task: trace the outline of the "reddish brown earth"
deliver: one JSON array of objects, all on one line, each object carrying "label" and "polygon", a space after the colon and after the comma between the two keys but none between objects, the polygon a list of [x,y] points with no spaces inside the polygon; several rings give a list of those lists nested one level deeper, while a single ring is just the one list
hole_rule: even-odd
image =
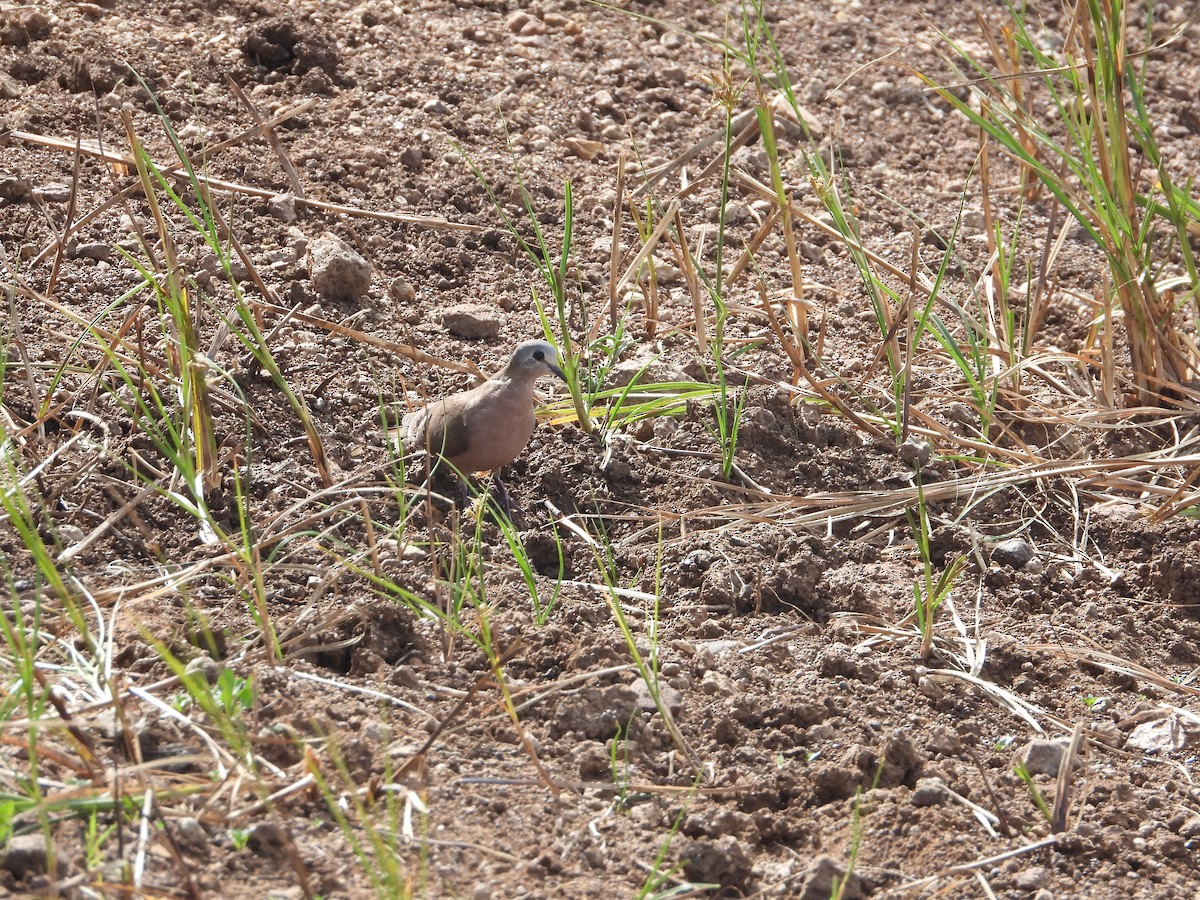
[{"label": "reddish brown earth", "polygon": [[[242,134],[256,119],[224,79],[233,78],[264,119],[312,99],[315,103],[274,130],[307,198],[368,211],[445,219],[473,230],[344,215],[301,205],[289,224],[269,198],[292,189],[278,155],[262,137],[245,136],[207,161],[209,176],[259,191],[216,195],[262,284],[234,267],[247,296],[308,315],[261,314],[272,352],[312,410],[336,487],[325,492],[296,414],[235,340],[216,340],[232,295],[194,231],[178,222],[181,265],[196,282],[203,342],[232,378],[218,382],[218,441],[229,459],[250,457],[247,504],[263,554],[269,617],[288,642],[283,662],[271,663],[228,558],[217,558],[176,504],[151,494],[63,567],[93,595],[113,632],[112,664],[125,723],[69,677],[49,669],[101,763],[100,786],[121,781],[139,802],[89,862],[83,816],[66,816],[51,832],[76,896],[122,896],[140,859],[145,896],[381,897],[320,793],[308,787],[258,808],[252,779],[237,769],[218,786],[210,744],[129,688],[166,701],[174,691],[151,638],[205,668],[201,621],[217,636],[208,654],[254,684],[255,701],[242,717],[266,791],[283,790],[320,771],[336,797],[375,801],[370,820],[393,836],[417,897],[633,897],[654,878],[715,886],[695,896],[826,898],[857,847],[857,869],[843,897],[1190,898],[1199,894],[1200,790],[1195,786],[1198,540],[1192,518],[1149,519],[1162,498],[1144,472],[1122,485],[1033,473],[987,496],[971,496],[972,462],[934,458],[924,482],[958,485],[933,505],[937,565],[964,551],[970,561],[938,623],[938,652],[922,664],[909,616],[919,564],[905,516],[914,473],[894,444],[789,391],[791,368],[761,318],[748,280],[735,288],[730,336],[763,341],[736,363],[753,377],[736,460],[770,498],[721,479],[708,406],[624,430],[605,445],[573,424],[543,425],[508,476],[544,603],[561,575],[548,501],[596,538],[605,531],[638,649],[656,662],[687,752],[674,742],[650,702],[602,592],[594,548],[561,524],[565,582],[546,622],[538,622],[509,547],[491,522],[481,529],[489,617],[521,722],[514,728],[481,649],[378,592],[341,562],[370,568],[373,538],[383,576],[423,599],[446,596],[425,545],[440,534],[422,510],[402,529],[379,407],[468,385],[468,378],[320,325],[322,320],[494,372],[515,342],[541,334],[529,287],[545,287],[506,231],[464,154],[518,216],[515,162],[553,245],[562,237],[564,183],[574,188],[573,333],[606,310],[617,159],[623,150],[653,166],[723,127],[711,90],[723,57],[711,39],[737,32],[724,7],[667,0],[606,8],[580,3],[107,0],[0,6],[0,120],[9,133],[0,156],[0,235],[15,296],[0,315],[8,341],[2,421],[44,501],[42,529],[69,547],[136,498],[136,459],[164,462],[130,424],[97,346],[63,309],[145,342],[165,369],[152,299],[144,294],[108,309],[140,280],[116,244],[138,252],[119,204],[77,229],[59,254],[55,238],[133,177],[72,151],[76,139],[128,154],[121,110],[161,165],[175,159],[138,72],[191,153]],[[999,3],[771,2],[766,14],[824,155],[845,167],[867,246],[907,272],[913,227],[950,232],[965,191],[968,227],[948,289],[963,294],[988,257],[978,229],[977,135],[904,68],[941,73],[942,32],[987,55],[977,14],[997,29],[1005,17]],[[827,369],[888,391],[874,360],[880,337],[845,245],[801,223],[803,273],[823,326]],[[1022,441],[1066,461],[1186,448],[1195,418],[1110,416],[1091,429],[1077,407],[1074,425],[1017,426]],[[1196,112],[1200,38],[1194,26],[1149,61],[1153,109],[1178,182],[1200,175]],[[665,284],[654,338],[637,309],[626,321],[633,370],[656,354],[665,377],[702,377],[688,295],[679,278]],[[1100,255],[1076,233],[1056,262],[1055,297],[1041,340],[1072,352],[1084,348]],[[1055,836],[1013,767],[1030,740],[1065,740],[1077,724],[1085,738],[1070,781],[1067,827]],[[333,300],[314,289],[305,250],[327,230],[358,250],[374,271],[366,295]],[[21,715],[10,715],[0,752],[6,794],[28,765]],[[19,602],[36,594],[29,556],[6,524],[0,538]],[[914,402],[943,421],[954,372],[931,362]],[[462,339],[442,313],[467,302],[499,323],[492,339]],[[731,202],[731,245],[740,248],[767,209],[739,191]],[[776,234],[758,260],[772,290],[787,284],[787,260]],[[716,223],[711,184],[681,204],[688,227]],[[1025,209],[1028,258],[1039,260],[1049,210],[1035,202]],[[409,790],[423,803],[408,838],[383,807]],[[80,774],[43,752],[44,791],[69,790]],[[1015,533],[1036,551],[1020,568],[991,549]],[[39,882],[7,859],[0,890],[29,894]],[[145,787],[158,795],[149,841],[138,839]],[[1180,23],[1185,5],[1157,4],[1156,34]],[[734,160],[762,181],[765,157],[755,144]],[[803,210],[823,214],[800,170],[792,170]],[[75,745],[51,722],[43,739],[70,760]],[[895,499],[852,516],[835,499]],[[38,409],[58,363],[67,361],[44,421]],[[1064,27],[1055,3],[1039,3],[1048,31]],[[1034,782],[1052,804],[1060,789],[1045,771]],[[942,251],[924,242],[921,262],[936,269]],[[658,188],[668,201],[680,187],[678,171]],[[988,688],[1020,698],[1026,719]],[[780,137],[789,153],[801,148],[795,128]],[[247,430],[234,386],[255,414]],[[145,588],[171,571],[187,580]],[[1016,177],[996,159],[996,183]],[[147,227],[145,201],[128,208]],[[971,649],[983,663],[965,680]]]}]

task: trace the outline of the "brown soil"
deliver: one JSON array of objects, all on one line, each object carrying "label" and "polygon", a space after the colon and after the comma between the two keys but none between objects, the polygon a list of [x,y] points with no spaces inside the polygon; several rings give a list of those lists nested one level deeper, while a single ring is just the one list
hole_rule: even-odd
[{"label": "brown soil", "polygon": [[[267,807],[233,758],[218,790],[211,744],[147,697],[171,697],[156,639],[187,663],[252,679],[256,699],[241,718],[266,788],[281,791],[318,771],[356,824],[355,801],[392,837],[418,897],[634,897],[653,877],[715,885],[709,895],[826,898],[857,847],[857,869],[842,896],[1192,898],[1199,892],[1200,790],[1194,785],[1200,533],[1190,517],[1151,521],[1152,474],[1113,486],[1051,473],[971,495],[971,461],[934,458],[924,484],[958,486],[933,504],[936,564],[965,552],[970,562],[939,615],[937,652],[923,664],[909,616],[919,565],[908,524],[914,472],[903,450],[789,390],[790,369],[745,280],[731,294],[730,338],[758,340],[735,364],[752,375],[736,459],[747,480],[722,480],[709,407],[628,428],[604,442],[572,425],[543,425],[507,475],[543,604],[558,596],[543,623],[495,523],[481,527],[488,615],[521,723],[513,727],[485,653],[349,572],[346,559],[422,599],[445,600],[427,546],[455,520],[424,508],[404,523],[379,410],[469,384],[468,378],[321,325],[326,321],[494,372],[515,342],[541,334],[529,286],[546,293],[464,159],[477,166],[511,216],[521,215],[514,161],[554,247],[562,235],[564,183],[574,188],[573,333],[606,310],[617,159],[624,150],[649,168],[722,128],[711,85],[723,58],[710,39],[730,29],[723,7],[672,0],[623,3],[624,12],[567,0],[524,7],[506,0],[53,2],[0,6],[0,119],[9,132],[0,161],[0,238],[17,295],[0,315],[8,340],[2,421],[43,499],[43,535],[70,548],[112,516],[112,524],[64,566],[104,614],[122,717],[66,674],[46,671],[97,759],[96,789],[122,784],[136,807],[89,862],[84,815],[51,826],[64,874],[79,896],[121,896],[136,863],[145,896],[383,896],[315,787],[283,795]],[[56,237],[135,177],[73,150],[76,139],[128,154],[122,111],[159,164],[175,159],[151,99],[129,67],[150,87],[192,157],[256,124],[232,77],[264,120],[311,98],[314,105],[273,130],[307,198],[366,211],[443,219],[472,229],[344,215],[300,203],[290,224],[278,195],[293,190],[278,153],[260,136],[243,137],[206,162],[209,176],[259,191],[217,194],[216,205],[250,260],[233,271],[249,297],[308,317],[259,308],[272,352],[312,411],[335,486],[326,491],[300,423],[271,379],[220,326],[233,297],[194,229],[180,223],[179,261],[196,283],[202,341],[230,378],[214,380],[221,453],[243,470],[274,628],[290,640],[282,663],[268,662],[237,567],[214,551],[175,502],[140,490],[132,469],[166,465],[123,410],[121,386],[78,320],[98,319],[166,372],[152,296],[119,300],[140,282],[119,246],[138,254],[128,216],[153,233],[144,197],[108,207],[56,249]],[[825,155],[847,171],[867,246],[907,272],[914,225],[927,234],[921,260],[935,271],[965,190],[968,231],[946,290],[964,296],[988,258],[978,225],[977,136],[904,68],[941,72],[942,32],[987,54],[976,12],[997,29],[1005,15],[997,3],[772,2],[767,16]],[[846,247],[801,223],[802,262],[827,370],[889,390],[874,360],[880,335]],[[1200,48],[1194,27],[1152,60],[1150,86],[1177,181],[1200,176],[1195,104]],[[1104,429],[1016,426],[1011,440],[1067,461],[1159,452],[1195,427],[1193,419],[1110,417]],[[628,313],[626,359],[704,378],[685,283],[664,284],[654,338],[638,308]],[[1102,263],[1085,236],[1073,232],[1052,276],[1056,295],[1041,339],[1069,352],[1083,349]],[[1067,738],[1078,724],[1085,739],[1070,778],[1067,828],[1055,836],[1013,767],[1031,740]],[[595,549],[545,502],[596,538],[605,533],[638,650],[655,664],[685,747],[673,740],[642,684],[601,589]],[[374,271],[366,295],[333,300],[315,290],[304,249],[328,230],[359,251]],[[45,794],[84,790],[77,744],[51,722],[41,754]],[[0,540],[21,603],[43,594],[23,544],[3,525]],[[940,368],[916,386],[922,414],[946,422],[953,373]],[[27,729],[8,723],[1,752],[5,793],[28,765]],[[444,311],[468,303],[499,323],[492,339],[462,339]],[[768,207],[740,190],[730,206],[735,253]],[[782,241],[771,238],[758,262],[773,291],[790,283]],[[716,224],[711,182],[680,206],[688,226]],[[1021,212],[1035,266],[1049,215],[1043,198]],[[235,528],[238,500],[231,477],[211,492],[216,515]],[[7,861],[0,890],[32,892],[39,876]],[[1016,533],[1036,552],[1023,566],[991,550]],[[765,182],[765,154],[753,144],[735,162]],[[158,795],[149,839],[138,836],[145,787]],[[1036,787],[1053,804],[1061,786],[1034,761]],[[845,501],[908,497],[854,516]],[[1179,24],[1179,9],[1158,3],[1156,31]],[[820,219],[822,209],[798,171],[802,208]],[[1012,167],[993,159],[995,184],[1016,180]],[[681,187],[679,170],[658,188],[667,200]],[[216,736],[213,722],[193,707],[187,717]],[[398,814],[415,797],[410,837]],[[1048,33],[1066,26],[1045,2]],[[254,411],[248,428],[235,387]],[[686,166],[695,178],[712,151]],[[25,814],[16,833],[40,830]]]}]

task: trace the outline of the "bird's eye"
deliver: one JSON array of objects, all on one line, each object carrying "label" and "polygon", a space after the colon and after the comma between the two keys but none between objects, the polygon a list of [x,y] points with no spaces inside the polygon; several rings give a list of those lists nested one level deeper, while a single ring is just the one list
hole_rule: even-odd
[{"label": "bird's eye", "polygon": [[536,350],[533,354],[534,358],[540,361],[544,361],[545,357],[544,352],[540,350]]}]

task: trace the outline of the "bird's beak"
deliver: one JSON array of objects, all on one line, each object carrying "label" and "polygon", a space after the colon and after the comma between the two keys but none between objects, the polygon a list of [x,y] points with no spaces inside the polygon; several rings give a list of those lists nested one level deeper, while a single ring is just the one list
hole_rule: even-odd
[{"label": "bird's beak", "polygon": [[563,371],[557,365],[547,362],[546,364],[549,370],[565,383],[569,383]]}]

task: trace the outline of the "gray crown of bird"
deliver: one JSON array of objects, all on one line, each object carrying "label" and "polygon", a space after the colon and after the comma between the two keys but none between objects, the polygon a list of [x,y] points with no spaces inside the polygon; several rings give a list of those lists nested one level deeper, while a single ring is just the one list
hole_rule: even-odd
[{"label": "gray crown of bird", "polygon": [[470,390],[432,401],[427,405],[406,415],[402,422],[402,440],[408,449],[426,449],[431,459],[442,458],[462,474],[495,470],[514,461],[526,446],[535,428],[534,391],[536,379],[551,374],[565,381],[554,346],[543,340],[532,340],[518,344],[503,370],[489,380]]}]

